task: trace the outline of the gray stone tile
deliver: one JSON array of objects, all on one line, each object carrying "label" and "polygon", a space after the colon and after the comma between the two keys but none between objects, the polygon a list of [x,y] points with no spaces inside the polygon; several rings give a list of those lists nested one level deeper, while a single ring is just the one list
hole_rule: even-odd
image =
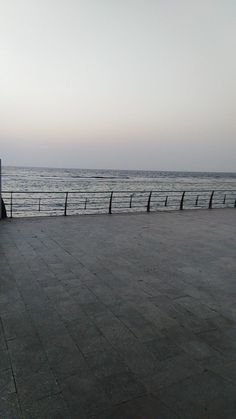
[{"label": "gray stone tile", "polygon": [[201,359],[208,358],[213,356],[217,356],[219,353],[218,351],[214,349],[206,343],[200,340],[195,338],[194,340],[184,341],[183,341],[177,344],[182,348],[182,349],[195,359]]},{"label": "gray stone tile", "polygon": [[59,334],[57,338],[54,337],[46,342],[45,343],[45,349],[48,361],[50,366],[52,370],[56,376],[60,381],[69,376],[78,372],[82,370],[88,370],[88,366],[82,354],[77,346],[69,334]]},{"label": "gray stone tile", "polygon": [[102,386],[113,405],[119,404],[132,399],[137,398],[146,393],[146,388],[141,382],[136,375],[128,371],[119,374],[113,373],[112,375],[104,377],[101,381]]},{"label": "gray stone tile", "polygon": [[1,327],[1,322],[0,324],[0,350],[6,350],[7,348],[5,337],[3,331]]},{"label": "gray stone tile", "polygon": [[5,396],[0,395],[0,417],[6,419],[21,419],[22,417],[21,412],[16,393],[9,393],[11,394],[3,395]]},{"label": "gray stone tile", "polygon": [[224,329],[224,333],[227,339],[231,339],[232,343],[235,344],[236,342],[236,326],[234,325],[233,327],[229,327]]},{"label": "gray stone tile", "polygon": [[101,314],[93,318],[93,323],[97,326],[101,333],[105,336],[107,340],[113,344],[115,346],[117,342],[118,343],[123,342],[128,339],[134,339],[135,337],[134,335],[129,328],[125,325],[124,325],[122,321],[112,313],[108,314],[110,315],[105,314]]},{"label": "gray stone tile", "polygon": [[171,300],[171,303],[165,306],[160,308],[163,316],[164,312],[167,315],[176,323],[172,325],[170,324],[163,325],[166,330],[167,328],[181,326],[191,330],[197,333],[203,331],[213,330],[218,327],[213,323],[212,318],[201,318],[187,308],[183,305],[182,305],[175,301],[179,300]]},{"label": "gray stone tile", "polygon": [[59,314],[57,313],[56,308],[50,307],[45,309],[43,308],[37,308],[30,312],[32,319],[33,324],[39,336],[42,341],[47,341],[59,335],[59,333],[65,333],[66,331],[65,325]]},{"label": "gray stone tile", "polygon": [[229,319],[226,317],[220,315],[211,319],[212,326],[213,325],[215,325],[215,328],[220,330],[223,331],[224,331],[230,328],[236,327],[236,322],[235,322],[230,319]]},{"label": "gray stone tile", "polygon": [[194,419],[204,418],[231,419],[235,416],[236,406],[236,400],[235,395],[236,387],[220,377],[208,372],[187,379],[169,387],[159,391],[158,395],[165,404],[175,409],[182,418],[188,418],[190,417]]},{"label": "gray stone tile", "polygon": [[133,400],[129,401],[111,409],[109,411],[105,412],[98,416],[92,416],[91,419],[148,419],[182,419],[181,417],[174,413],[174,411],[165,405],[155,396],[149,395],[145,395]]},{"label": "gray stone tile", "polygon": [[72,412],[76,412],[82,418],[88,418],[94,414],[94,415],[107,409],[111,407],[111,402],[108,398],[106,394],[98,380],[92,374],[88,372],[81,372],[68,378],[63,381],[62,386],[62,393],[69,407]]},{"label": "gray stone tile", "polygon": [[137,340],[133,339],[132,340],[128,339],[115,346],[119,353],[119,355],[124,361],[130,369],[133,372],[137,374],[153,374],[159,364],[159,362],[155,356],[142,344],[140,344]]},{"label": "gray stone tile", "polygon": [[105,338],[96,326],[90,322],[86,321],[87,322],[81,323],[74,322],[68,326],[68,330],[73,339],[76,343],[83,354],[87,354],[96,350],[101,350],[105,347],[106,348],[108,344],[107,340]]},{"label": "gray stone tile", "polygon": [[107,344],[107,346],[101,350],[95,350],[94,352],[90,352],[85,355],[85,358],[91,370],[96,376],[100,378],[108,376],[112,374],[118,374],[124,372],[128,372],[127,366],[121,358],[119,357],[117,352],[113,348]]},{"label": "gray stone tile", "polygon": [[9,313],[20,313],[25,310],[25,305],[23,300],[17,288],[16,289],[15,281],[12,285],[10,281],[9,280],[10,283],[8,287],[4,287],[0,296],[0,315],[5,315],[3,314],[9,315]]},{"label": "gray stone tile", "polygon": [[207,306],[206,304],[202,304],[201,302],[194,298],[189,296],[184,296],[176,299],[175,300],[176,303],[179,304],[197,316],[204,319],[213,318],[217,316],[218,314],[216,311],[208,307]]},{"label": "gray stone tile", "polygon": [[186,342],[187,341],[191,341],[196,339],[196,335],[194,331],[190,328],[179,324],[179,325],[172,327],[163,329],[162,332],[163,336],[167,336],[165,337],[170,338],[177,344],[175,345],[181,345],[181,344]]},{"label": "gray stone tile", "polygon": [[140,339],[145,341],[146,340],[155,339],[158,335],[160,338],[161,334],[158,329],[154,324],[154,323],[145,319],[142,315],[138,313],[138,311],[131,309],[129,309],[118,318],[132,331],[132,332],[136,337]]},{"label": "gray stone tile", "polygon": [[59,302],[55,305],[55,309],[63,322],[67,324],[74,321],[75,323],[76,321],[81,322],[86,317],[80,304],[76,302],[74,302],[72,298],[66,296],[65,298],[66,299]]},{"label": "gray stone tile", "polygon": [[8,350],[4,349],[6,350],[0,350],[0,372],[11,368],[11,363],[9,355]]},{"label": "gray stone tile", "polygon": [[95,302],[87,303],[80,304],[80,306],[83,310],[88,316],[93,318],[93,317],[98,315],[101,314],[109,315],[110,313],[110,312],[104,304],[98,301]]},{"label": "gray stone tile", "polygon": [[32,404],[33,402],[41,399],[47,397],[60,393],[60,388],[51,370],[45,366],[45,367],[36,372],[26,376],[20,377],[16,376],[15,380],[16,384],[17,393],[20,401],[21,406]]},{"label": "gray stone tile", "polygon": [[236,386],[236,361],[227,361],[224,357],[224,360],[220,360],[218,359],[214,361],[216,362],[208,361],[205,365],[206,369],[213,372],[227,380],[232,381]]},{"label": "gray stone tile", "polygon": [[145,304],[141,306],[140,305],[139,309],[143,316],[149,321],[154,324],[157,329],[161,332],[163,329],[176,326],[178,325],[178,323],[175,316],[171,316],[171,315],[172,314],[162,310],[158,307],[153,304]]},{"label": "gray stone tile", "polygon": [[179,382],[184,379],[198,374],[204,370],[204,367],[197,362],[195,360],[184,354],[185,355],[178,355],[175,357],[169,358],[159,362],[155,367],[151,374],[144,370],[139,372],[139,377],[143,384],[145,385],[148,392],[154,393],[158,392],[160,388],[164,388],[174,383]]},{"label": "gray stone tile", "polygon": [[15,388],[15,383],[11,368],[7,370],[1,371],[0,378],[0,394],[2,398],[10,394],[15,393],[16,389]]},{"label": "gray stone tile", "polygon": [[26,377],[38,372],[48,366],[48,362],[46,354],[41,344],[36,335],[32,337],[33,336],[21,338],[24,340],[15,339],[8,342],[11,361],[14,374],[17,377]]},{"label": "gray stone tile", "polygon": [[74,300],[78,302],[80,304],[97,303],[98,301],[97,297],[95,296],[93,292],[88,289],[88,288],[84,286],[79,288],[78,293],[74,293],[73,296]]},{"label": "gray stone tile", "polygon": [[160,360],[164,360],[178,355],[184,352],[183,351],[183,350],[174,343],[174,341],[167,337],[163,337],[165,338],[156,338],[145,343],[145,345],[149,350],[156,358]]},{"label": "gray stone tile", "polygon": [[30,316],[28,312],[24,311],[25,312],[17,313],[13,313],[6,315],[2,316],[2,320],[4,331],[7,340],[8,339],[13,339],[17,338],[31,335],[35,335],[35,329]]},{"label": "gray stone tile", "polygon": [[31,403],[24,404],[22,409],[23,411],[23,415],[24,419],[72,419],[71,413],[70,413],[64,400],[61,395],[51,395],[51,396],[44,398],[40,400],[34,401]]},{"label": "gray stone tile", "polygon": [[201,340],[217,351],[218,351],[228,357],[229,359],[236,360],[236,335],[234,336],[231,335],[218,330],[214,330],[214,331],[205,332],[199,334]]}]

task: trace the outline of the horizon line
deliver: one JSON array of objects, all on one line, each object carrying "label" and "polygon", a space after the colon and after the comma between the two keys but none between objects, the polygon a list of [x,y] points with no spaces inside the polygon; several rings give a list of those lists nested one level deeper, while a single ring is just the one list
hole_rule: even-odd
[{"label": "horizon line", "polygon": [[51,166],[53,167],[47,166],[29,166],[25,165],[21,166],[17,165],[4,165],[2,160],[2,169],[5,167],[21,168],[42,169],[50,169],[71,170],[87,170],[114,171],[118,171],[123,172],[127,171],[132,172],[160,172],[181,173],[221,173],[236,174],[236,171],[214,170],[211,171],[207,170],[178,170],[160,169],[162,170],[154,169],[122,169],[100,168],[89,168],[67,167]]}]

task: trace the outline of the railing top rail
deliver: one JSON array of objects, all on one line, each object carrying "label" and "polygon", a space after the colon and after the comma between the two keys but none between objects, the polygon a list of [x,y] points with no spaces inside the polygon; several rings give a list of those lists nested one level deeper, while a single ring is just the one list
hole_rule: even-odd
[{"label": "railing top rail", "polygon": [[[112,190],[100,191],[94,191],[88,190],[90,191],[82,190],[78,191],[74,190],[54,191],[36,191],[38,190],[30,191],[25,191],[19,190],[21,191],[13,190],[14,191],[8,190],[2,190],[2,193],[23,194],[64,194],[68,193],[73,194],[110,194]],[[133,193],[150,193],[150,189],[146,189],[148,190],[113,190],[114,193],[124,193],[128,194]],[[182,193],[184,189],[180,190],[165,190],[159,189],[161,190],[152,190],[152,193]],[[213,188],[209,188],[211,189],[185,189],[185,193],[192,192],[199,192],[197,193],[204,192],[212,192]],[[214,192],[236,192],[236,189],[214,189]]]}]

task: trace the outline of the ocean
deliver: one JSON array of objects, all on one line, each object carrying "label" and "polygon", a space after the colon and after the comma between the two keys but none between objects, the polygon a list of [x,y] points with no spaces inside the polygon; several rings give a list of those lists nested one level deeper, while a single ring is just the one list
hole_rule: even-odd
[{"label": "ocean", "polygon": [[[2,187],[6,204],[9,214],[10,204],[10,192],[13,191],[13,205],[15,215],[51,215],[62,214],[64,207],[64,198],[65,192],[69,192],[68,201],[68,213],[84,213],[86,208],[87,213],[100,212],[107,212],[111,191],[114,191],[113,202],[113,210],[118,209],[130,210],[130,197],[134,193],[131,209],[138,210],[146,207],[150,191],[152,190],[151,209],[164,209],[164,203],[168,195],[168,202],[165,208],[174,209],[178,208],[179,201],[182,191],[186,191],[185,207],[204,207],[212,190],[221,190],[215,198],[215,204],[223,203],[225,192],[227,196],[224,205],[232,206],[234,203],[236,187],[236,173],[210,172],[188,172],[154,171],[76,169],[41,168],[29,167],[2,167]],[[199,200],[196,205],[196,198],[199,193]],[[99,202],[97,210],[95,204]],[[35,193],[30,195],[29,191]]]}]

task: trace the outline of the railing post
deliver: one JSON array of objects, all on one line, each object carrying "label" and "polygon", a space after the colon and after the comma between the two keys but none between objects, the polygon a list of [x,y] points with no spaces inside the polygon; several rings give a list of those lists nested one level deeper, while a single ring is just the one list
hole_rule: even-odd
[{"label": "railing post", "polygon": [[167,207],[168,200],[168,196],[166,196],[165,202],[164,206]]},{"label": "railing post", "polygon": [[199,195],[197,195],[195,203],[195,207],[196,206],[198,205]]},{"label": "railing post", "polygon": [[226,194],[224,194],[223,204],[227,203],[226,202]]},{"label": "railing post", "polygon": [[86,210],[87,206],[87,196],[85,199],[84,210]]},{"label": "railing post", "polygon": [[131,194],[130,197],[130,201],[129,208],[132,208],[132,204],[133,194]]},{"label": "railing post", "polygon": [[68,196],[68,192],[66,192],[65,199],[64,214],[65,217],[67,214],[67,208]]},{"label": "railing post", "polygon": [[39,213],[41,210],[41,198],[39,198],[38,209]]},{"label": "railing post", "polygon": [[13,216],[13,192],[11,192],[10,199],[10,218],[14,217]]},{"label": "railing post", "polygon": [[152,195],[152,191],[151,191],[148,198],[147,208],[147,212],[150,212],[151,199]]},{"label": "railing post", "polygon": [[180,210],[183,210],[184,199],[185,195],[185,190],[182,194],[182,195],[180,203]]},{"label": "railing post", "polygon": [[212,209],[213,198],[214,194],[214,190],[213,190],[210,197],[209,204],[208,208],[211,209]]},{"label": "railing post", "polygon": [[109,214],[112,214],[112,204],[113,192],[111,192],[109,204]]},{"label": "railing post", "polygon": [[0,161],[0,221],[2,218],[2,171],[1,158]]}]

